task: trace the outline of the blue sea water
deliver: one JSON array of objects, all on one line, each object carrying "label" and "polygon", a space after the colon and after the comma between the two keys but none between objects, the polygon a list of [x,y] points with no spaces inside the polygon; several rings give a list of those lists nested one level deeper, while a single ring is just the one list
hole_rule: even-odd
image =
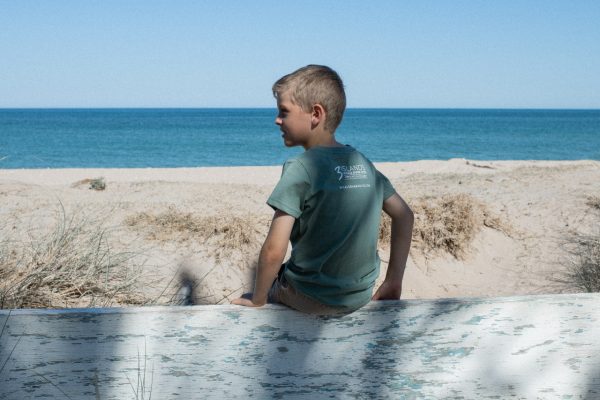
[{"label": "blue sea water", "polygon": [[[0,168],[171,167],[269,165],[279,165],[303,149],[284,147],[278,128],[274,123],[275,109],[0,109]],[[408,161],[412,160],[462,158],[481,160],[551,160],[600,159],[600,110],[473,110],[419,109],[348,109],[336,135],[340,142],[353,145],[374,161]]]}]

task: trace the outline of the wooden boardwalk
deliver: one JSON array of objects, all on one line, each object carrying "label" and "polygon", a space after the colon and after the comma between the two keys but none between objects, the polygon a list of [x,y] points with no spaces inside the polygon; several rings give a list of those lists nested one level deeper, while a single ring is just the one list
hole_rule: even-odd
[{"label": "wooden boardwalk", "polygon": [[311,398],[485,399],[489,398],[546,399],[600,399],[600,294],[571,294],[501,298],[376,302],[348,316],[337,318],[310,317],[275,305],[254,310],[235,306],[209,306],[60,310],[24,310],[0,311],[0,399],[56,398],[61,399],[143,399]]}]

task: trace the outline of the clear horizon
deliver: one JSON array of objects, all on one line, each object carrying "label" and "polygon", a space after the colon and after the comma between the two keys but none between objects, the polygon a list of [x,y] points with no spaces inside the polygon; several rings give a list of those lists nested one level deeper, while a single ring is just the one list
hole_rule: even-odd
[{"label": "clear horizon", "polygon": [[[171,107],[103,107],[98,107],[0,107],[0,111],[23,110],[229,110],[271,110],[276,111],[276,107],[270,107],[266,106],[262,107],[180,107],[175,106]],[[463,110],[486,111],[571,111],[600,111],[600,108],[509,108],[485,108],[471,107],[467,108],[449,107],[356,107],[347,107],[346,110],[405,110],[409,111],[428,110],[434,111],[437,110],[454,110],[459,111]]]},{"label": "clear horizon", "polygon": [[61,0],[46,3],[29,0],[14,2],[2,1],[0,44],[0,109],[187,108],[275,108],[270,88],[275,79],[309,63],[326,64],[337,70],[345,81],[349,108],[430,109],[505,109],[600,110],[600,52],[594,50],[600,42],[600,2],[532,1],[494,3],[469,1],[376,2],[367,4],[357,1],[307,1],[297,4],[268,1],[247,2],[137,1],[84,2]]}]

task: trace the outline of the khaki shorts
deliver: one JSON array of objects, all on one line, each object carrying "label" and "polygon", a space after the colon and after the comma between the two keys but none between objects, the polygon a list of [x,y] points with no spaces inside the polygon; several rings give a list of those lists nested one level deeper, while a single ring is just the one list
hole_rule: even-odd
[{"label": "khaki shorts", "polygon": [[350,313],[354,311],[346,308],[336,307],[323,304],[316,300],[298,291],[286,281],[283,272],[285,267],[283,265],[269,292],[268,299],[268,303],[281,303],[299,311],[310,314],[323,315],[342,315]]}]

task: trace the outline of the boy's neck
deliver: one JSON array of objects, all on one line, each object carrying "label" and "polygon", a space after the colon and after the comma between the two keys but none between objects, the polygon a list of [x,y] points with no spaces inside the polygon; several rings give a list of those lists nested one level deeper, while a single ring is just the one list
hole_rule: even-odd
[{"label": "boy's neck", "polygon": [[324,134],[319,135],[315,135],[312,141],[303,146],[305,150],[308,150],[315,147],[342,147],[345,145],[340,143],[336,140],[334,133],[324,132]]}]

